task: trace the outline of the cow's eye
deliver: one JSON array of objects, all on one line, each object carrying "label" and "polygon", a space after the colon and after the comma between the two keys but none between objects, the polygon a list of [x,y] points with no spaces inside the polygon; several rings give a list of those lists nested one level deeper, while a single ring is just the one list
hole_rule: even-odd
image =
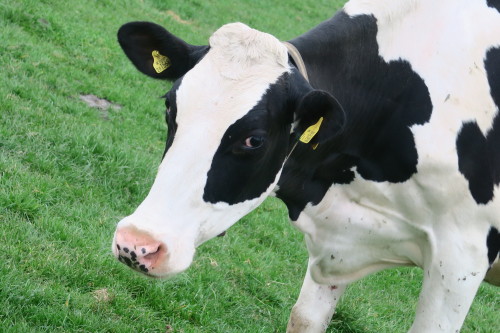
[{"label": "cow's eye", "polygon": [[249,149],[256,149],[262,147],[265,141],[264,137],[260,136],[251,136],[247,138],[246,137],[244,144],[244,148]]}]

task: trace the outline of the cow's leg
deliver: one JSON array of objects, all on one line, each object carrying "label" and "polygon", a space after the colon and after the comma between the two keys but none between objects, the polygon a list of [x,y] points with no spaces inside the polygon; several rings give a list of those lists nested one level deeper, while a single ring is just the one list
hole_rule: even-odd
[{"label": "cow's leg", "polygon": [[306,273],[299,297],[292,310],[287,328],[287,333],[311,333],[324,332],[329,324],[337,303],[347,285],[320,285],[313,281],[311,276],[309,268]]},{"label": "cow's leg", "polygon": [[420,333],[447,332],[454,333],[459,332],[471,305],[478,288],[485,275],[488,268],[487,252],[485,248],[467,242],[463,237],[459,236],[455,239],[446,241],[444,236],[434,248],[428,264],[424,264],[424,279],[414,322],[409,333]]}]

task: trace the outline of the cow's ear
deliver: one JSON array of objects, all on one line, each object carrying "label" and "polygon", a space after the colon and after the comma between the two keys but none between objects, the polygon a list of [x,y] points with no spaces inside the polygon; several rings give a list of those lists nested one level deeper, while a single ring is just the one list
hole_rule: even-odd
[{"label": "cow's ear", "polygon": [[337,99],[327,92],[319,90],[312,90],[304,96],[299,103],[295,113],[295,132],[301,135],[301,141],[306,143],[319,144],[323,143],[337,136],[343,129],[345,121],[345,112]]},{"label": "cow's ear", "polygon": [[118,41],[124,52],[139,71],[151,77],[160,79],[175,80],[183,75],[188,71],[205,55],[208,50],[208,46],[195,46],[187,43],[169,32],[161,26],[148,22],[131,22],[122,26],[118,32]]}]

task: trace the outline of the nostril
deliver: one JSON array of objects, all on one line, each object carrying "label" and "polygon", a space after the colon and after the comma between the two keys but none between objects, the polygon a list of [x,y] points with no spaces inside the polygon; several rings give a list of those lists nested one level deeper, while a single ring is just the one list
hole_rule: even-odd
[{"label": "nostril", "polygon": [[165,259],[166,247],[163,243],[154,238],[151,234],[131,227],[126,227],[117,230],[114,241],[115,243],[113,250],[118,260],[132,268],[146,273],[150,270],[154,268]]},{"label": "nostril", "polygon": [[[148,253],[143,256],[144,259],[152,260],[153,259],[160,254],[161,246],[162,245],[158,245],[157,249]],[[142,252],[145,253],[146,253],[146,251]],[[143,250],[145,250],[144,247]]]},{"label": "nostril", "polygon": [[158,244],[153,247],[150,247],[142,257],[139,262],[143,263],[147,268],[154,269],[158,262],[160,262],[164,256],[162,255],[166,252],[166,248],[163,244]]}]

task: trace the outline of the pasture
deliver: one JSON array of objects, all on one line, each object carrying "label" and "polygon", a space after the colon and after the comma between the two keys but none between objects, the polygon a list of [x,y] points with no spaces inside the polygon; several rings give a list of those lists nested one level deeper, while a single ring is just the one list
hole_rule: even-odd
[{"label": "pasture", "polygon": [[[165,145],[164,101],[160,98],[171,84],[150,79],[138,72],[123,54],[116,40],[116,32],[123,22],[145,20],[159,23],[192,44],[205,44],[211,33],[225,23],[240,21],[284,40],[291,39],[331,16],[345,1],[307,0],[270,1],[160,0],[110,1],[0,0],[0,270],[0,332],[284,332],[291,308],[298,295],[306,267],[307,255],[302,235],[288,222],[285,205],[272,198],[229,230],[226,236],[209,241],[198,249],[194,264],[188,271],[170,280],[152,280],[134,272],[114,259],[109,248],[116,223],[134,210],[146,195],[153,181]],[[350,286],[339,305],[328,332],[404,332],[411,326],[423,272],[416,268],[402,268],[372,275]],[[493,287],[483,283],[461,332],[500,333],[500,292]],[[93,95],[113,104],[98,108],[90,106],[81,97]]]}]

